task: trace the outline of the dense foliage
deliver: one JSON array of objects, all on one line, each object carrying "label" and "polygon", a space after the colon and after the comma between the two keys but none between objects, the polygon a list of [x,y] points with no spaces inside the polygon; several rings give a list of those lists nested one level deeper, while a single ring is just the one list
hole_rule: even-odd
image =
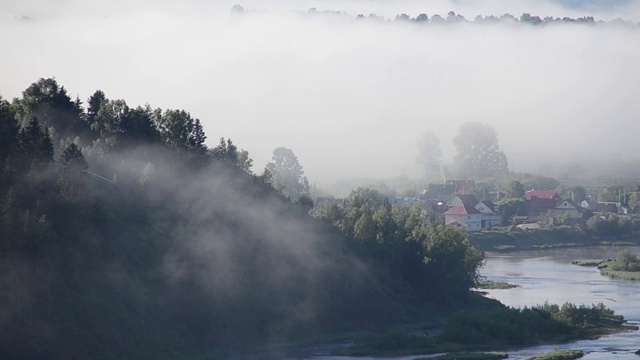
[{"label": "dense foliage", "polygon": [[618,253],[615,260],[609,266],[612,270],[617,271],[624,271],[633,272],[640,271],[640,259],[636,255],[632,254],[627,250],[625,250]]},{"label": "dense foliage", "polygon": [[451,294],[467,292],[478,281],[478,270],[484,258],[483,252],[470,244],[464,231],[459,229],[442,225],[436,214],[429,213],[422,202],[406,205],[391,204],[388,198],[375,190],[367,188],[357,188],[342,204],[330,203],[322,204],[316,215],[342,232],[356,252],[379,264],[384,264],[383,268],[389,270],[393,275],[412,285],[415,289],[433,296],[450,296]]},{"label": "dense foliage", "polygon": [[589,218],[586,223],[588,229],[597,235],[608,236],[615,236],[630,235],[633,227],[631,220],[627,217],[618,215],[613,213],[606,215],[595,215]]},{"label": "dense foliage", "polygon": [[0,353],[3,358],[177,358],[199,354],[225,358],[239,349],[302,338],[312,332],[380,325],[415,317],[426,303],[440,302],[448,293],[466,294],[475,281],[483,253],[470,246],[463,232],[431,224],[422,208],[394,206],[373,192],[355,191],[346,205],[323,208],[322,222],[307,215],[309,200],[293,202],[274,189],[269,172],[254,176],[248,154],[224,137],[216,147],[208,148],[202,122],[184,110],[131,107],[123,100],[111,100],[100,90],[89,97],[86,109],[79,99],[72,100],[54,79],[41,79],[24,91],[22,99],[0,100]]}]

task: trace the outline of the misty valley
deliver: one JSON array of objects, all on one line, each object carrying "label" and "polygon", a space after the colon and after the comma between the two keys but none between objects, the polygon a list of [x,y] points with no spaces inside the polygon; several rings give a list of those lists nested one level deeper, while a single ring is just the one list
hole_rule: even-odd
[{"label": "misty valley", "polygon": [[640,0],[339,0],[214,0],[55,0],[0,0],[0,33],[4,34],[0,59],[0,359],[245,359],[249,360],[428,359],[631,359],[640,355],[638,298],[640,287],[640,150],[637,139],[640,109]]},{"label": "misty valley", "polygon": [[[497,286],[480,275],[486,250],[503,251],[637,242],[638,184],[601,187],[563,184],[549,177],[511,172],[494,130],[489,124],[470,122],[463,124],[454,140],[458,149],[459,176],[469,179],[426,184],[425,191],[400,197],[386,190],[360,186],[344,198],[336,198],[312,186],[292,149],[278,146],[262,172],[255,174],[250,154],[225,137],[210,148],[201,121],[184,110],[132,107],[97,90],[86,101],[74,100],[54,78],[41,78],[11,101],[0,99],[0,309],[0,354],[10,359],[59,358],[188,358],[274,358],[311,356],[315,344],[349,340],[353,346],[334,350],[343,355],[392,355],[491,351],[596,338],[606,334],[638,330],[604,304],[542,303],[515,309],[483,296],[476,288]],[[423,138],[421,158],[426,172],[441,170],[437,143],[428,132]],[[640,270],[640,259],[628,251],[610,265],[628,273]]]}]

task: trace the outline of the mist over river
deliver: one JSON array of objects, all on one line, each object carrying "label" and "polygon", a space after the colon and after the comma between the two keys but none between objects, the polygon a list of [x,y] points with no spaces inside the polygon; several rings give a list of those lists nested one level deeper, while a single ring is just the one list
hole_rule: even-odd
[{"label": "mist over river", "polygon": [[[610,279],[601,275],[596,268],[573,265],[571,261],[579,259],[592,259],[613,258],[620,251],[626,249],[635,254],[640,254],[640,247],[630,247],[613,246],[605,247],[574,248],[506,253],[486,253],[486,263],[480,273],[489,280],[506,282],[520,286],[513,289],[487,291],[487,296],[498,300],[506,305],[514,307],[534,306],[546,302],[561,304],[568,302],[588,305],[602,303],[624,317],[631,324],[640,325],[640,282]],[[585,340],[565,344],[547,345],[509,351],[509,359],[526,359],[535,354],[551,351],[555,349],[579,349],[585,352],[583,359],[638,359],[634,352],[640,348],[640,331],[608,335],[596,340]],[[343,357],[319,355],[311,359],[318,360],[353,360],[382,359],[408,360],[421,357],[417,355],[385,358],[363,357]]]}]

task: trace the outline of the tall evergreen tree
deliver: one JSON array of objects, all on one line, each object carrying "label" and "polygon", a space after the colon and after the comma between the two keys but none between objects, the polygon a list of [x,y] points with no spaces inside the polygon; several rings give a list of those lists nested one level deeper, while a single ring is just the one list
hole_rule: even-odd
[{"label": "tall evergreen tree", "polygon": [[0,166],[14,148],[17,142],[17,137],[19,130],[18,123],[10,104],[0,96]]},{"label": "tall evergreen tree", "polygon": [[71,143],[66,149],[60,157],[60,162],[66,169],[70,169],[76,171],[83,171],[88,169],[88,165],[81,151],[75,143]]},{"label": "tall evergreen tree", "polygon": [[33,116],[26,127],[21,130],[18,136],[18,156],[22,165],[21,170],[26,171],[31,170],[39,172],[52,163],[54,155],[53,143],[47,128],[43,131],[37,118]]}]

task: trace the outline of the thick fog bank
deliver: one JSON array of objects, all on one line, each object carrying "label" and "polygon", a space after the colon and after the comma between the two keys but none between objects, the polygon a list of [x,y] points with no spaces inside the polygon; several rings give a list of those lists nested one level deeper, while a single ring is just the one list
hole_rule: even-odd
[{"label": "thick fog bank", "polygon": [[[7,35],[0,67],[3,97],[12,99],[37,78],[55,76],[70,92],[85,102],[98,83],[109,98],[125,98],[130,105],[150,104],[162,108],[183,108],[202,121],[212,146],[222,136],[230,138],[254,158],[256,173],[270,160],[272,149],[283,146],[294,150],[310,181],[322,184],[357,177],[385,179],[401,176],[418,179],[421,170],[415,163],[418,139],[426,131],[433,131],[440,141],[445,162],[450,162],[455,152],[451,141],[464,121],[489,122],[495,129],[512,171],[539,171],[562,168],[567,162],[589,168],[588,164],[635,160],[639,149],[635,139],[640,103],[635,99],[640,92],[640,32],[637,27],[564,24],[540,27],[502,24],[483,26],[467,23],[450,26],[429,26],[354,20],[355,15],[375,13],[392,20],[398,13],[446,16],[450,9],[472,21],[476,15],[522,15],[588,17],[609,21],[619,17],[634,22],[640,21],[638,1],[602,2],[584,1],[545,2],[521,1],[436,1],[427,5],[413,1],[392,2],[284,2],[268,5],[254,0],[241,3],[247,9],[256,10],[239,17],[228,14],[233,2],[97,2],[93,5],[71,1],[47,2],[29,1],[0,4],[0,30]],[[346,11],[344,16],[305,16],[305,9]]]}]

